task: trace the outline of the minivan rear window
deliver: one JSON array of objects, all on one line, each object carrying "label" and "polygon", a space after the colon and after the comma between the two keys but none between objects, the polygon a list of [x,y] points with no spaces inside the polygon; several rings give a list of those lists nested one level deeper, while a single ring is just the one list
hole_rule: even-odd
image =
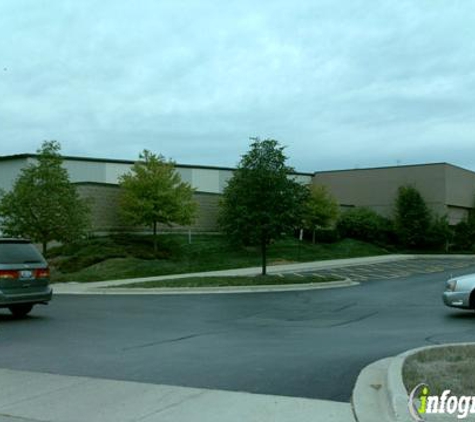
[{"label": "minivan rear window", "polygon": [[33,244],[28,243],[0,242],[0,264],[18,264],[41,263],[45,262],[42,256]]}]

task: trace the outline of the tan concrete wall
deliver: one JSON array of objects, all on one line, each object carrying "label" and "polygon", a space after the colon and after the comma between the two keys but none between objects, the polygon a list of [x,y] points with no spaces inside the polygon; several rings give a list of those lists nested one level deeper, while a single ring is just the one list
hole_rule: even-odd
[{"label": "tan concrete wall", "polygon": [[467,208],[448,206],[447,209],[447,215],[449,223],[449,224],[454,225],[464,220],[468,217],[469,209]]},{"label": "tan concrete wall", "polygon": [[[117,185],[113,185],[86,183],[78,183],[76,186],[81,197],[90,201],[91,207],[92,232],[129,231],[139,231],[150,230],[146,227],[131,227],[124,224],[120,217],[119,210],[119,199],[120,189]],[[217,231],[217,223],[218,203],[221,195],[197,192],[193,195],[199,206],[195,223],[189,227],[177,226],[170,228],[166,226],[161,226],[159,231],[189,231],[210,232]]]},{"label": "tan concrete wall", "polygon": [[447,213],[446,201],[445,170],[446,164],[436,164],[432,165],[404,166],[381,168],[318,172],[314,174],[313,183],[326,185],[341,205],[352,206],[366,206],[388,217],[392,216],[394,209],[394,203],[399,186],[411,184],[417,188],[430,208],[441,215]]},{"label": "tan concrete wall", "polygon": [[118,210],[118,205],[119,187],[115,185],[98,184],[90,183],[77,183],[75,185],[81,198],[87,200],[91,209],[91,227],[92,231],[112,231],[119,230],[123,227]]},{"label": "tan concrete wall", "polygon": [[475,203],[475,173],[461,168],[450,165],[446,165],[445,171],[446,183],[446,201],[448,208],[449,221],[454,224],[464,219],[468,215],[468,211],[474,207]]},{"label": "tan concrete wall", "polygon": [[21,169],[27,165],[27,159],[14,159],[7,161],[0,161],[0,190],[7,192],[11,190],[17,177],[20,175]]},{"label": "tan concrete wall", "polygon": [[449,165],[446,165],[446,171],[447,189],[446,196],[447,204],[449,205],[461,207],[466,207],[470,208],[474,206],[475,196],[475,173],[464,169]]}]

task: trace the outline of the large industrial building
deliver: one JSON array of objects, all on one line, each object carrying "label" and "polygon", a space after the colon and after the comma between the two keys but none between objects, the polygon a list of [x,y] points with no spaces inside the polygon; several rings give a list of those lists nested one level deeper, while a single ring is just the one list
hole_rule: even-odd
[{"label": "large industrial building", "polygon": [[[63,156],[63,164],[69,174],[71,182],[77,186],[78,191],[83,198],[89,199],[92,212],[92,230],[99,233],[134,229],[125,226],[118,211],[119,188],[118,184],[120,176],[130,171],[135,161]],[[199,205],[197,217],[195,223],[189,227],[174,227],[173,230],[190,230],[204,232],[212,232],[217,230],[217,215],[219,199],[227,182],[232,175],[233,169],[221,167],[181,165],[176,163],[176,169],[183,181],[190,183],[195,190],[195,199]],[[36,154],[22,154],[18,155],[0,157],[0,189],[7,191],[12,187],[22,168],[31,163],[35,163]],[[296,173],[295,176],[301,183],[311,184],[312,175],[304,173]],[[167,227],[162,227],[163,230],[171,230]]]},{"label": "large industrial building", "polygon": [[[464,218],[474,206],[475,194],[475,172],[445,163],[429,164],[317,172],[313,173],[295,173],[295,177],[300,183],[325,185],[335,197],[343,209],[359,206],[369,207],[386,216],[390,217],[394,209],[394,201],[399,186],[410,184],[418,189],[431,209],[440,215],[447,215],[451,224],[455,224]],[[65,156],[64,167],[68,170],[71,182],[76,185],[81,196],[90,200],[92,211],[92,230],[97,233],[133,229],[124,225],[118,211],[119,177],[130,170],[133,161]],[[202,232],[217,231],[217,214],[219,198],[233,172],[232,168],[184,165],[176,164],[176,170],[184,181],[188,182],[196,189],[195,198],[199,204],[199,211],[195,224],[190,227],[175,227],[174,230],[190,230]],[[10,190],[23,167],[35,161],[36,157],[33,153],[0,157],[0,188],[6,191]]]},{"label": "large industrial building", "polygon": [[431,210],[439,215],[447,215],[450,224],[455,224],[464,219],[475,205],[475,172],[446,163],[435,163],[433,164],[409,165],[387,167],[315,172],[313,178],[313,183],[325,185],[336,198],[342,207],[348,207],[363,206],[371,208],[385,216],[391,217],[394,211],[394,204],[398,188],[403,185],[412,185],[418,189]]}]

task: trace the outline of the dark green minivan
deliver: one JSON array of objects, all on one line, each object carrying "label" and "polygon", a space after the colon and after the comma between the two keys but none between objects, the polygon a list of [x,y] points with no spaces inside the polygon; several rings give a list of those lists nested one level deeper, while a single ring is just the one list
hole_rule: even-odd
[{"label": "dark green minivan", "polygon": [[22,239],[14,239],[0,238],[0,308],[8,308],[15,317],[24,317],[29,313],[35,304],[46,304],[52,299],[52,290],[49,285],[50,279],[50,273],[47,262],[35,246],[30,241]]}]

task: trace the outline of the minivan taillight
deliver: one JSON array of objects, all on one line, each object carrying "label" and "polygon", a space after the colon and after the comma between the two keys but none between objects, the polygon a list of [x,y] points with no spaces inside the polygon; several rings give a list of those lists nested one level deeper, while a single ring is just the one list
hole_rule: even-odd
[{"label": "minivan taillight", "polygon": [[18,279],[19,277],[19,272],[16,270],[0,270],[0,279]]},{"label": "minivan taillight", "polygon": [[38,278],[49,278],[50,276],[50,272],[49,268],[41,268],[35,270],[35,277]]}]

